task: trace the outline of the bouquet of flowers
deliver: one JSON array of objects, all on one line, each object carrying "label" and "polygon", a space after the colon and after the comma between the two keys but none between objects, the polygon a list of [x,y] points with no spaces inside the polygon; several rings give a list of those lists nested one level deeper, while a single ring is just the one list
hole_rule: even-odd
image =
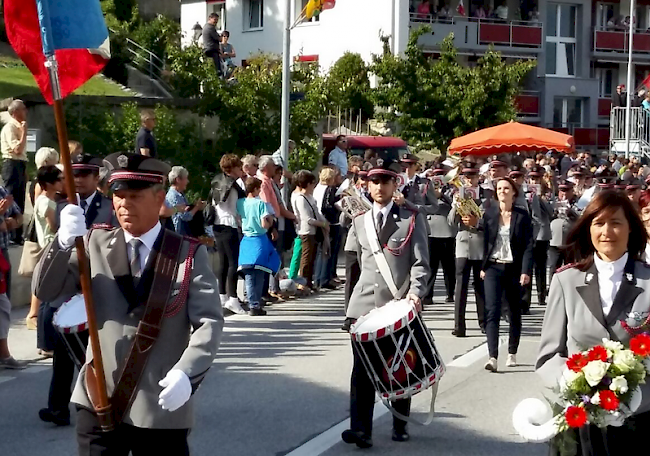
[{"label": "bouquet of flowers", "polygon": [[602,344],[585,351],[572,355],[566,362],[566,367],[557,390],[559,399],[555,401],[552,415],[547,405],[536,399],[527,399],[518,405],[513,414],[513,426],[528,441],[543,442],[555,437],[556,443],[562,454],[569,454],[573,442],[570,434],[565,431],[591,424],[599,427],[620,426],[640,405],[639,385],[644,384],[650,364],[650,334],[640,334],[631,339],[629,349],[617,341],[603,339]]}]

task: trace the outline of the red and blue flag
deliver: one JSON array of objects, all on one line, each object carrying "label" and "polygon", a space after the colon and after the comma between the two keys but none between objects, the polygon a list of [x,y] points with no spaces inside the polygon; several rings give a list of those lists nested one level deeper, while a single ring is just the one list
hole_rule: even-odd
[{"label": "red and blue flag", "polygon": [[110,59],[109,37],[99,0],[4,0],[6,32],[12,47],[34,76],[35,80],[48,103],[53,104],[53,94],[49,76],[45,63],[48,56],[54,55],[57,61],[61,96],[63,98],[81,86],[102,69]]}]

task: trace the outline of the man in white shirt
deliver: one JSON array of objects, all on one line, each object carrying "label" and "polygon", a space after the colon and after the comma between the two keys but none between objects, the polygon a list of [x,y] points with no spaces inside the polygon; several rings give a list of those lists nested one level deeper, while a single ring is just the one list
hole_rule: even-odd
[{"label": "man in white shirt", "polygon": [[[24,103],[20,100],[13,100],[8,107],[8,112],[11,117],[8,123],[4,126],[0,132],[0,146],[3,163],[2,164],[2,177],[6,190],[11,194],[22,213],[24,213],[26,192],[27,176],[26,164],[28,159],[26,153],[26,145],[28,128],[27,125],[27,109]],[[16,230],[16,241],[22,244],[22,226]]]}]

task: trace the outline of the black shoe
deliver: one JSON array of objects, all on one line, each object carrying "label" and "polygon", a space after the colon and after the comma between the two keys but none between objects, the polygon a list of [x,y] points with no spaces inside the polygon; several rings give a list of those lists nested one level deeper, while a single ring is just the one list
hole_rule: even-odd
[{"label": "black shoe", "polygon": [[341,325],[341,330],[346,331],[344,332],[349,332],[351,326],[354,321],[354,319],[350,318],[346,318],[342,326]]},{"label": "black shoe", "polygon": [[452,335],[456,337],[462,338],[467,337],[466,335],[466,331],[462,331],[454,329],[453,331],[452,329]]},{"label": "black shoe", "polygon": [[373,444],[370,436],[367,435],[360,431],[346,430],[341,435],[343,441],[348,444],[356,444],[360,448],[372,448]]},{"label": "black shoe", "polygon": [[522,309],[522,315],[530,315],[530,309]]},{"label": "black shoe", "polygon": [[321,288],[332,290],[336,290],[338,288],[336,284],[333,284],[331,281],[326,284],[321,286]]},{"label": "black shoe", "polygon": [[480,330],[481,328],[481,333],[484,334],[486,334],[486,330],[485,327],[481,327]]},{"label": "black shoe", "polygon": [[453,296],[448,296],[445,301],[447,303],[454,303],[455,301]]},{"label": "black shoe", "polygon": [[264,310],[260,308],[251,308],[248,313],[249,313],[249,316],[266,316],[267,314],[268,313]]},{"label": "black shoe", "polygon": [[52,423],[58,426],[70,426],[70,417],[69,413],[61,412],[56,412],[46,408],[39,410],[39,417],[42,421]]},{"label": "black shoe", "polygon": [[262,296],[262,300],[263,300],[269,305],[271,305],[267,303],[275,303],[280,301],[280,298],[270,295],[266,295]]},{"label": "black shoe", "polygon": [[407,429],[401,430],[399,430],[393,429],[392,434],[392,440],[398,442],[405,442],[409,440],[410,436],[406,430]]}]

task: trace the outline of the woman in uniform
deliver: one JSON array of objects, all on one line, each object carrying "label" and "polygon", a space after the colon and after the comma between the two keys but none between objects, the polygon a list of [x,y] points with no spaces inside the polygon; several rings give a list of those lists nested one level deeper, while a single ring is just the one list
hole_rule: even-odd
[{"label": "woman in uniform", "polygon": [[[603,339],[617,340],[627,345],[633,336],[646,331],[650,313],[650,268],[639,260],[648,242],[646,231],[635,207],[624,193],[613,190],[606,190],[597,194],[587,207],[567,237],[566,251],[569,264],[556,273],[551,283],[536,369],[548,387],[556,387],[566,368],[566,361],[571,355],[602,343]],[[595,426],[585,426],[577,430],[578,456],[603,456],[633,454],[646,446],[645,433],[650,427],[650,384],[642,385],[642,401],[631,417],[602,429]],[[553,455],[558,449],[552,448]]]}]

